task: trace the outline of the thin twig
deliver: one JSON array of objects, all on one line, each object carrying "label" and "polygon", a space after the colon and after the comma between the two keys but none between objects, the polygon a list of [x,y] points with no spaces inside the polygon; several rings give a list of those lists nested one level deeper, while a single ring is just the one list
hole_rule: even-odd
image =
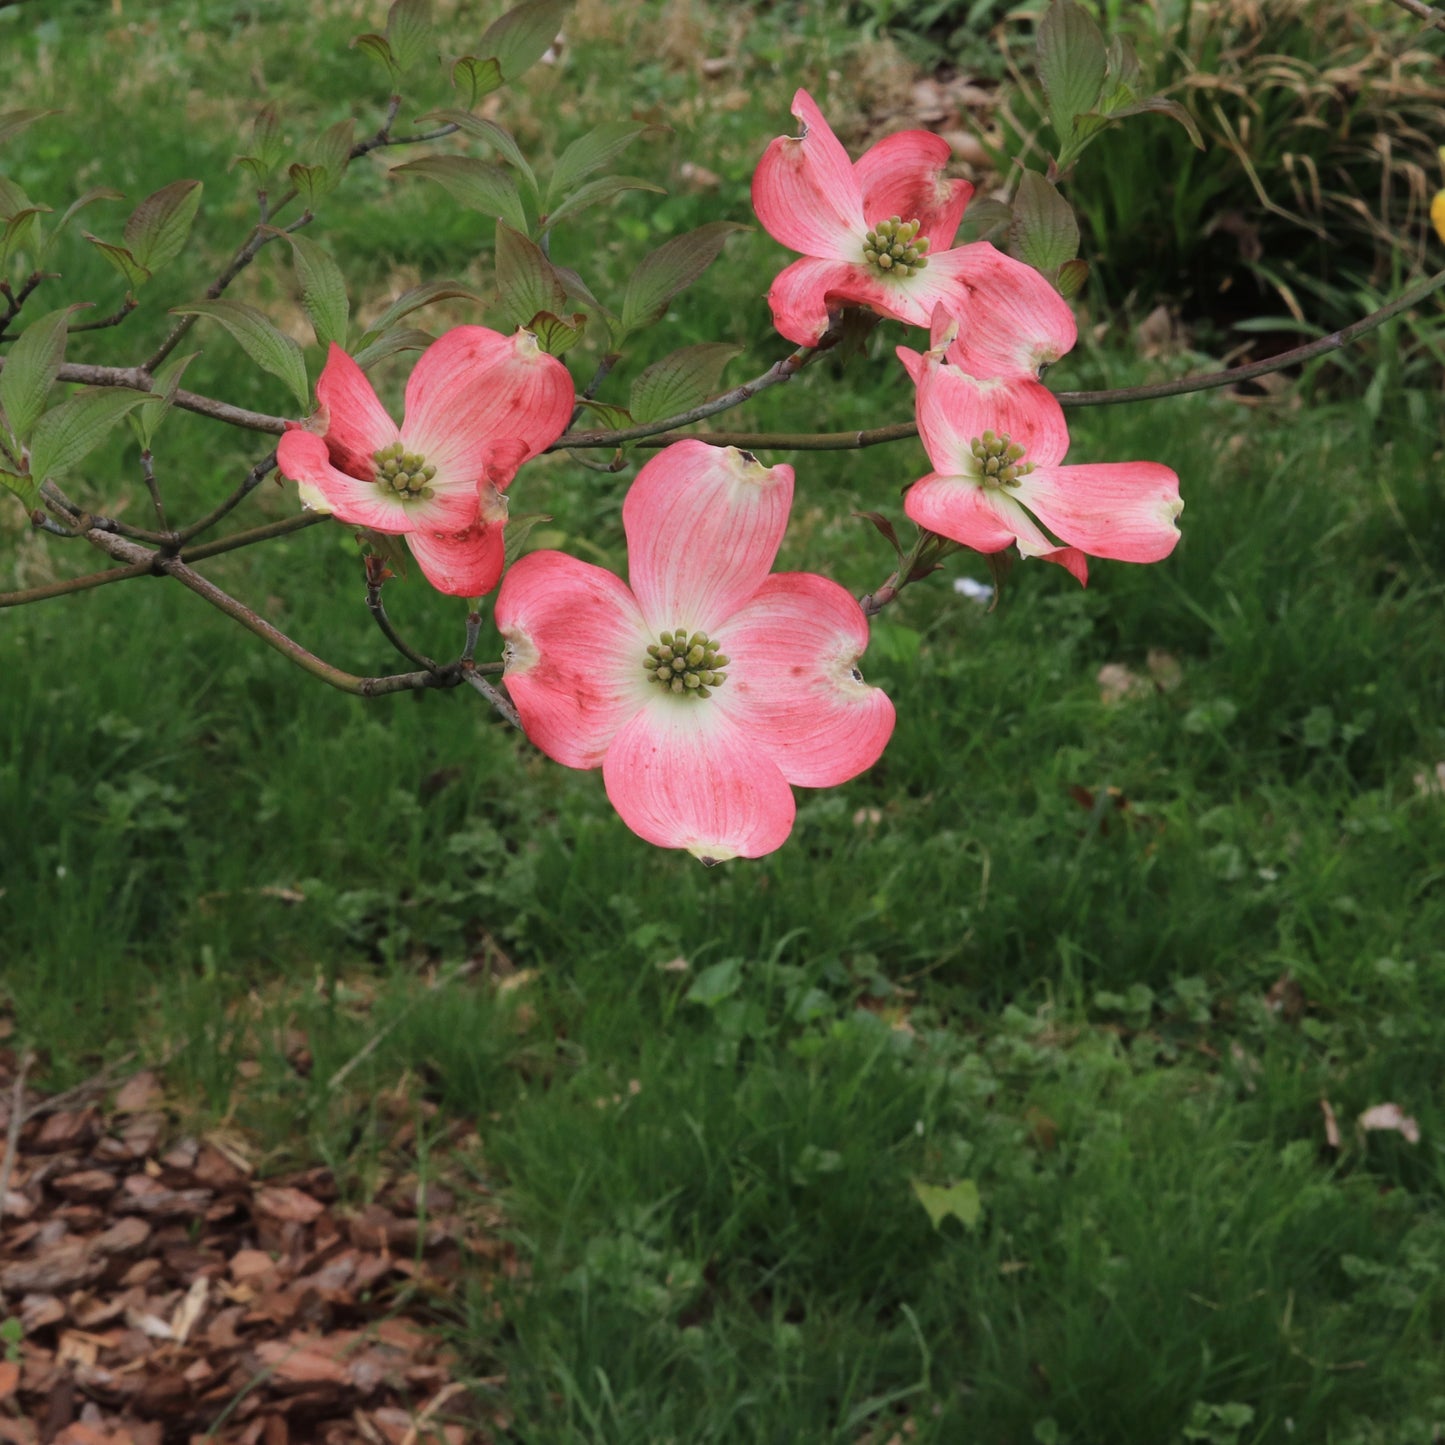
[{"label": "thin twig", "polygon": [[479,610],[473,610],[468,613],[464,646],[459,660],[464,664],[472,664],[478,641],[482,624],[482,616]]},{"label": "thin twig", "polygon": [[120,308],[113,314],[103,319],[78,325],[67,326],[67,331],[71,334],[109,328],[119,325],[138,308],[139,303],[133,296],[127,295]]},{"label": "thin twig", "polygon": [[[1385,306],[1339,331],[1258,362],[1171,381],[1122,388],[1056,393],[1056,399],[1066,408],[1108,405],[1163,398],[1229,386],[1298,365],[1340,349],[1421,302],[1445,285],[1445,270],[1411,288]],[[918,427],[911,421],[867,430],[830,433],[706,433],[699,438],[713,444],[783,450],[833,450],[862,448],[916,436]],[[675,433],[648,438],[647,446],[665,446],[684,437]],[[586,446],[609,444],[573,438],[569,445]]]},{"label": "thin twig", "polygon": [[[19,591],[0,593],[0,609],[43,601],[134,578],[158,575],[154,559],[148,560]],[[179,554],[182,561],[191,563],[283,536],[331,520],[329,513],[307,512],[193,547],[187,547]],[[67,536],[78,537],[82,533],[66,531],[51,521],[49,526]]]},{"label": "thin twig", "polygon": [[474,665],[469,663],[461,663],[461,678],[480,693],[504,719],[520,730],[522,726],[520,718],[515,707],[507,697],[485,679]]},{"label": "thin twig", "polygon": [[1421,0],[1393,0],[1394,3],[1425,23],[1427,27],[1445,29],[1445,12],[1434,8],[1426,4]]},{"label": "thin twig", "polygon": [[153,453],[147,448],[141,452],[140,459],[144,481],[150,494],[161,531],[168,534],[171,530],[167,521],[163,501],[155,475]]},{"label": "thin twig", "polygon": [[441,674],[444,669],[432,659],[414,649],[399,635],[386,612],[381,593],[382,583],[368,581],[366,592],[366,605],[381,632],[398,652],[410,662],[434,674]]},{"label": "thin twig", "polygon": [[153,570],[151,564],[147,561],[22,590],[0,593],[0,609],[31,604],[91,589],[111,583],[149,575]]},{"label": "thin twig", "polygon": [[187,545],[180,554],[182,562],[195,562],[260,543],[332,520],[330,514],[325,512],[307,511],[267,524],[192,547]]},{"label": "thin twig", "polygon": [[[29,1109],[25,1116],[26,1121],[48,1114],[61,1111],[106,1090],[114,1083],[116,1078],[137,1056],[137,1051],[132,1050],[104,1066],[93,1075],[68,1089],[39,1101]],[[163,1064],[169,1060],[173,1051],[169,1049],[159,1062]]]},{"label": "thin twig", "polygon": [[238,488],[227,498],[209,513],[182,529],[178,535],[182,545],[195,537],[203,534],[227,515],[269,475],[276,465],[277,454],[273,451],[251,468]]},{"label": "thin twig", "polygon": [[619,430],[576,433],[564,433],[547,450],[584,449],[612,446],[641,439],[688,425],[739,405],[772,386],[788,381],[813,359],[840,340],[840,333],[831,331],[823,336],[815,347],[800,347],[758,376],[686,411],[664,419]]},{"label": "thin twig", "polygon": [[169,576],[236,621],[300,667],[331,686],[353,695],[375,697],[392,693],[458,685],[460,668],[439,673],[423,672],[377,677],[360,677],[333,666],[308,651],[255,612],[194,571],[177,556],[150,551],[112,533],[92,528],[85,533],[87,540],[116,559],[130,564],[144,562],[156,572]]},{"label": "thin twig", "polygon": [[27,1049],[20,1059],[13,1083],[9,1117],[4,1154],[0,1161],[0,1220],[3,1220],[6,1197],[14,1164],[17,1156],[20,1132],[25,1121],[24,1098],[25,1079],[34,1057],[33,1053]]},{"label": "thin twig", "polygon": [[569,428],[577,425],[586,410],[582,402],[592,399],[603,382],[620,359],[620,353],[608,352],[601,359],[592,377],[578,396],[576,405],[568,423]]}]

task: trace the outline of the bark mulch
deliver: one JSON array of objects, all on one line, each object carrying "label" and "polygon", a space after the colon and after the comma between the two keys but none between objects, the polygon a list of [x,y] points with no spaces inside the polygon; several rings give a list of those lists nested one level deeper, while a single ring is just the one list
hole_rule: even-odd
[{"label": "bark mulch", "polygon": [[222,1132],[186,1136],[173,1122],[154,1074],[137,1072],[119,1087],[45,1097],[26,1086],[15,1053],[0,1046],[0,1161],[0,1268],[0,1445],[469,1445],[491,1441],[507,1419],[489,1400],[502,1380],[456,1379],[459,1362],[433,1329],[434,1303],[467,1271],[514,1274],[516,1258],[495,1232],[499,1217],[478,1191],[420,1182],[408,1162],[409,1124],[401,1129],[385,1186],[369,1204],[345,1205],[325,1167],[261,1180],[239,1137]]}]

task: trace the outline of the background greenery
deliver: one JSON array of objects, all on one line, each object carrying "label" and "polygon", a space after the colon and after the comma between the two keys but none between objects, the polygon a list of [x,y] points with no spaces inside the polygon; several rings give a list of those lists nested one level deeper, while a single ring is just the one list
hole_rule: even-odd
[{"label": "background greenery", "polygon": [[[196,1117],[240,1121],[276,1166],[321,1159],[360,1197],[391,1127],[381,1094],[412,1100],[425,1133],[458,1115],[483,1121],[481,1186],[499,1191],[527,1270],[496,1309],[483,1283],[439,1311],[481,1376],[503,1372],[516,1441],[1381,1442],[1428,1439],[1445,1419],[1445,1127],[1438,1039],[1445,930],[1445,660],[1439,375],[1423,368],[1373,392],[1318,388],[1263,405],[1220,394],[1071,414],[1075,460],[1154,457],[1182,475],[1184,543],[1157,568],[1099,564],[1086,592],[1056,568],[1019,566],[992,614],[949,585],[984,566],[960,557],[880,617],[864,668],[898,700],[899,731],[879,767],[843,789],[802,796],[794,839],[773,858],[709,871],[633,839],[607,807],[598,775],[563,771],[456,693],[361,702],[325,690],[175,587],[146,581],[0,613],[0,1006],[58,1087],[132,1047],[159,1058]],[[371,3],[71,4],[0,10],[7,105],[65,107],[4,151],[7,174],[57,209],[96,183],[139,196],[180,175],[207,181],[195,247],[123,326],[86,337],[86,358],[130,363],[147,352],[249,226],[253,200],[230,160],[258,103],[277,101],[298,149],[344,113],[379,118],[386,82],[347,39],[385,19]],[[668,235],[715,218],[750,219],[746,182],[801,83],[855,136],[879,46],[824,6],[603,5],[578,4],[560,57],[505,93],[499,116],[540,161],[597,122],[630,113],[670,125],[627,162],[670,194],[628,196],[558,235],[554,253],[614,300],[635,260]],[[490,289],[490,225],[390,167],[407,155],[360,162],[310,230],[340,259],[363,317],[417,280],[456,275]],[[394,665],[365,613],[355,545],[345,528],[320,527],[205,569],[309,646],[356,672]],[[899,512],[898,489],[927,467],[913,442],[859,454],[794,454],[800,492],[783,564],[826,571],[860,593],[884,580],[891,556],[852,510]],[[782,355],[760,293],[785,255],[758,230],[743,236],[619,367],[616,394],[648,360],[690,341],[736,341],[738,378]],[[829,430],[903,418],[909,398],[888,327],[867,356],[820,366],[737,413],[737,424]],[[628,482],[554,456],[527,469],[513,502],[552,517],[530,540],[620,566],[619,501]],[[265,441],[176,414],[161,435],[160,468],[175,513],[211,506],[266,449]],[[1049,377],[1064,388],[1133,382],[1209,363],[1185,350],[1144,360],[1093,295],[1086,342]],[[186,378],[196,390],[279,413],[291,404],[216,330]],[[0,586],[25,586],[97,564],[27,530],[15,505],[1,512]],[[412,577],[386,593],[397,624],[430,653],[455,652],[462,613]],[[118,445],[73,487],[96,507],[140,518],[136,451]],[[309,339],[282,247],[271,247],[234,288]],[[58,259],[67,290],[114,310],[121,285],[77,234]],[[1420,1121],[1421,1143],[1355,1130],[1358,1113],[1389,1099]],[[443,32],[474,40],[494,8],[442,5]],[[239,516],[244,526],[291,513],[295,497],[268,485]],[[959,1187],[959,1214],[932,1224],[915,1186]],[[464,962],[500,950],[519,971],[505,990]],[[441,74],[420,79],[403,115],[450,103]],[[1098,674],[1122,664],[1137,683],[1111,702]],[[113,237],[125,209],[88,211],[90,230]],[[1321,1099],[1339,1116],[1341,1147],[1326,1147]],[[338,1091],[334,1073],[388,1028]],[[458,303],[428,323],[486,318]]]}]

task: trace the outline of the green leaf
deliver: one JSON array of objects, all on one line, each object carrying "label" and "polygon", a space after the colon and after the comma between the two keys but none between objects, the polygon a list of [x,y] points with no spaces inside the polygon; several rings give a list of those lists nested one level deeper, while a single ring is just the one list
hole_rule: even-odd
[{"label": "green leaf", "polygon": [[495,257],[501,316],[510,328],[522,325],[541,312],[559,313],[565,304],[566,292],[564,284],[539,246],[519,231],[499,220],[496,228]]},{"label": "green leaf", "polygon": [[96,246],[101,253],[125,278],[131,289],[137,289],[150,279],[151,271],[137,262],[129,249],[105,241],[85,231],[83,235],[85,240]]},{"label": "green leaf", "polygon": [[610,403],[603,403],[589,398],[577,397],[576,405],[597,418],[602,429],[615,430],[627,428],[633,425],[635,420],[627,409]]},{"label": "green leaf", "polygon": [[17,496],[28,510],[33,510],[39,504],[39,485],[29,474],[21,474],[0,468],[0,484]]},{"label": "green leaf", "polygon": [[201,352],[197,351],[169,358],[152,376],[152,391],[160,399],[156,405],[128,418],[142,448],[148,450],[160,425],[170,410],[183,373],[188,366]]},{"label": "green leaf", "polygon": [[152,394],[98,386],[78,392],[41,417],[36,426],[30,446],[30,472],[37,482],[66,471],[85,458],[125,415],[135,407],[158,400]]},{"label": "green leaf", "polygon": [[36,206],[17,210],[6,222],[0,234],[0,270],[4,269],[15,254],[21,251],[40,253],[41,248],[38,216],[49,211],[50,207]]},{"label": "green leaf", "polygon": [[268,104],[257,114],[252,123],[251,155],[237,157],[235,163],[245,166],[250,172],[257,186],[262,188],[285,152],[286,144],[280,121],[279,112],[275,106]]},{"label": "green leaf", "polygon": [[1077,255],[1079,244],[1079,230],[1072,206],[1040,172],[1025,170],[1013,199],[1013,215],[1009,233],[1010,249],[1015,256],[1042,273],[1051,276],[1065,263]]},{"label": "green leaf", "polygon": [[445,280],[425,283],[410,289],[397,298],[387,310],[367,331],[360,339],[359,346],[367,346],[398,321],[418,309],[445,299],[464,299],[479,303],[481,299],[476,292],[456,281]]},{"label": "green leaf", "polygon": [[728,362],[742,351],[742,347],[726,343],[701,343],[680,348],[647,367],[633,382],[629,399],[629,410],[636,422],[645,423],[684,412],[706,399],[717,391],[722,373]]},{"label": "green leaf", "polygon": [[1061,295],[1066,299],[1071,299],[1080,293],[1087,281],[1090,269],[1087,261],[1077,258],[1064,262],[1056,279],[1056,285]]},{"label": "green leaf", "polygon": [[431,333],[415,328],[395,327],[385,331],[357,350],[353,357],[359,367],[365,370],[384,358],[403,351],[423,351],[437,338]]},{"label": "green leaf", "polygon": [[660,319],[672,298],[698,279],[719,254],[729,235],[750,229],[738,223],[717,221],[668,240],[642,260],[629,279],[623,303],[621,322],[624,330],[631,330]]},{"label": "green leaf", "polygon": [[22,210],[33,210],[38,208],[33,207],[23,189],[3,175],[0,175],[0,219],[8,219]]},{"label": "green leaf", "polygon": [[474,107],[480,99],[498,89],[505,83],[497,60],[493,58],[482,59],[469,55],[460,58],[453,64],[451,78],[453,87],[459,89],[465,86],[468,94],[468,107]]},{"label": "green leaf", "polygon": [[391,174],[419,175],[440,183],[460,204],[479,213],[503,220],[522,233],[528,230],[527,218],[515,183],[510,174],[499,166],[470,157],[450,155],[435,155],[421,158],[393,168]]},{"label": "green leaf", "polygon": [[577,272],[570,268],[553,263],[555,272],[563,282],[569,297],[582,301],[595,312],[608,316],[612,314],[599,300]]},{"label": "green leaf", "polygon": [[1039,76],[1048,101],[1051,122],[1061,144],[1060,163],[1067,161],[1074,138],[1074,118],[1095,109],[1107,73],[1107,52],[1101,30],[1091,15],[1073,0],[1053,0],[1036,30]]},{"label": "green leaf", "polygon": [[432,38],[433,28],[430,0],[394,0],[388,15],[386,32],[394,62],[401,71],[407,70],[425,55]]},{"label": "green leaf", "polygon": [[949,1187],[932,1185],[915,1178],[909,1181],[915,1195],[926,1211],[934,1228],[938,1229],[945,1218],[951,1215],[969,1230],[976,1229],[982,1217],[982,1207],[977,1184],[971,1180],[963,1180]]},{"label": "green leaf", "polygon": [[452,124],[464,133],[482,140],[491,145],[513,166],[523,174],[535,199],[539,198],[535,175],[510,132],[496,122],[458,110],[449,109],[436,112],[420,117],[421,122]]},{"label": "green leaf", "polygon": [[45,116],[61,113],[54,109],[24,109],[0,113],[0,145]]},{"label": "green leaf", "polygon": [[390,80],[394,87],[400,76],[390,43],[384,35],[373,33],[364,33],[353,38],[350,45],[371,56],[385,66]]},{"label": "green leaf", "polygon": [[310,164],[298,164],[288,168],[292,178],[305,193],[308,207],[314,206],[315,201],[335,190],[340,183],[350,162],[355,121],[349,117],[326,129],[317,140],[310,155]]},{"label": "green leaf", "polygon": [[307,237],[283,233],[291,244],[294,267],[301,287],[301,299],[318,341],[323,347],[332,342],[345,346],[349,316],[349,306],[344,279],[336,263],[322,246]]},{"label": "green leaf", "polygon": [[697,1003],[711,1009],[736,993],[742,982],[742,967],[740,959],[729,959],[705,968],[699,973],[684,997],[687,1002]]},{"label": "green leaf", "polygon": [[584,313],[575,313],[569,318],[560,317],[549,311],[538,312],[522,325],[534,334],[541,348],[550,355],[560,357],[580,340],[585,331],[588,318]]},{"label": "green leaf", "polygon": [[142,200],[125,223],[122,240],[137,263],[153,274],[177,256],[185,245],[201,200],[202,182],[195,180],[180,180],[171,183]]},{"label": "green leaf", "polygon": [[604,122],[590,132],[571,143],[557,160],[547,191],[547,207],[552,207],[586,176],[606,165],[619,156],[639,137],[645,133],[661,134],[666,128],[639,121]]},{"label": "green leaf", "polygon": [[1175,121],[1185,129],[1194,145],[1201,150],[1205,148],[1204,140],[1195,119],[1185,106],[1169,97],[1155,96],[1142,101],[1115,108],[1108,113],[1108,119],[1112,121],[1134,114],[1151,113],[1161,114]]},{"label": "green leaf", "polygon": [[83,209],[101,200],[117,200],[124,199],[123,193],[110,187],[95,187],[85,192],[70,205],[55,226],[47,243],[53,243],[54,239],[67,228],[71,220]]},{"label": "green leaf", "polygon": [[187,306],[173,308],[173,314],[207,316],[223,325],[257,365],[284,381],[304,411],[310,408],[310,390],[304,358],[297,342],[277,329],[263,313],[246,303],[223,299],[191,303]]},{"label": "green leaf", "polygon": [[585,184],[569,196],[547,217],[546,223],[548,230],[563,218],[572,216],[589,206],[610,199],[625,190],[641,190],[666,195],[665,188],[635,177],[606,177]]},{"label": "green leaf", "polygon": [[491,24],[483,34],[477,48],[481,56],[495,58],[504,84],[513,81],[538,61],[552,44],[562,27],[562,20],[571,0],[526,0]]},{"label": "green leaf", "polygon": [[11,349],[0,377],[0,407],[15,438],[24,443],[44,409],[46,400],[64,359],[69,315],[75,307],[67,307],[45,314],[25,328]]},{"label": "green leaf", "polygon": [[522,553],[526,540],[536,526],[553,521],[552,515],[537,513],[509,516],[504,534],[504,565],[509,568]]},{"label": "green leaf", "polygon": [[300,193],[306,208],[310,210],[314,208],[316,201],[328,192],[328,178],[324,166],[295,162],[288,167],[288,177]]}]

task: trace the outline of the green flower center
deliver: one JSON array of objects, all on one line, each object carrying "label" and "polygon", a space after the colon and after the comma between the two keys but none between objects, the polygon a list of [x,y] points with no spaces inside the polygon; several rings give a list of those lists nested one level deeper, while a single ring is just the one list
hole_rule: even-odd
[{"label": "green flower center", "polygon": [[723,670],[731,660],[721,653],[719,644],[700,631],[689,634],[683,629],[661,632],[659,643],[648,646],[644,669],[650,681],[676,694],[704,698],[725,681],[728,674]]},{"label": "green flower center", "polygon": [[373,453],[375,483],[380,489],[394,493],[402,500],[430,500],[434,494],[429,484],[436,475],[436,467],[425,463],[423,456],[405,451],[399,440]]},{"label": "green flower center", "polygon": [[1007,433],[1001,435],[987,429],[981,437],[973,439],[970,450],[980,466],[980,479],[985,486],[1002,487],[1016,486],[1021,478],[1035,470],[1035,463],[1022,461],[1026,448],[1012,441]]},{"label": "green flower center", "polygon": [[903,221],[896,215],[879,223],[865,234],[864,257],[867,263],[884,275],[908,277],[925,268],[928,263],[927,253],[930,243],[926,236],[919,236],[921,222],[917,219]]}]

